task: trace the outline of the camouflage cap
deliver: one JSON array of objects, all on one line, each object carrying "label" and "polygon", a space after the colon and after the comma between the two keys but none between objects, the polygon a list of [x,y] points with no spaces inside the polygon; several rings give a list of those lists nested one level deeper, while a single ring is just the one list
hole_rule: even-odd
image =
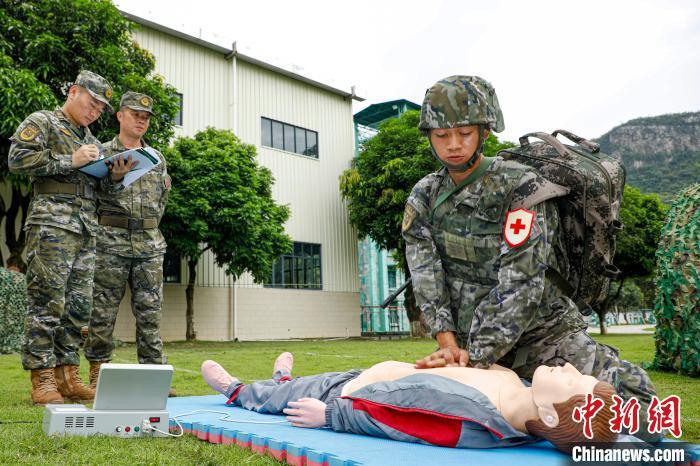
[{"label": "camouflage cap", "polygon": [[505,128],[503,117],[495,90],[489,82],[477,76],[457,76],[443,78],[426,91],[420,115],[419,129],[426,132],[431,129],[442,128],[451,128],[470,125],[482,125],[486,126],[495,132],[502,132]]},{"label": "camouflage cap", "polygon": [[85,88],[90,94],[93,97],[101,102],[103,102],[110,111],[114,111],[109,102],[113,94],[112,88],[105,78],[90,71],[82,70],[73,84]]},{"label": "camouflage cap", "polygon": [[127,91],[122,97],[120,103],[120,108],[125,107],[138,111],[144,111],[153,114],[152,105],[153,107],[153,99],[149,96],[145,94],[131,91]]}]

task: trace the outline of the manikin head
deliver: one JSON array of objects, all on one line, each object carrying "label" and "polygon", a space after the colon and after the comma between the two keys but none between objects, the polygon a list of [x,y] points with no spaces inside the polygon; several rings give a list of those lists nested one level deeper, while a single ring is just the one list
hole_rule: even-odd
[{"label": "manikin head", "polygon": [[[587,442],[610,443],[615,441],[617,434],[610,431],[609,420],[613,417],[609,407],[613,404],[612,396],[617,393],[612,385],[598,380],[591,376],[581,374],[573,365],[567,363],[563,366],[553,367],[541,366],[536,369],[532,381],[532,394],[534,403],[537,407],[539,420],[526,421],[526,427],[531,434],[543,437],[550,441],[561,451],[571,454],[571,448],[575,445]],[[592,420],[593,439],[586,438],[583,433],[583,424],[573,421],[572,414],[575,408],[584,404],[587,394],[592,394],[603,401],[605,405]]]}]

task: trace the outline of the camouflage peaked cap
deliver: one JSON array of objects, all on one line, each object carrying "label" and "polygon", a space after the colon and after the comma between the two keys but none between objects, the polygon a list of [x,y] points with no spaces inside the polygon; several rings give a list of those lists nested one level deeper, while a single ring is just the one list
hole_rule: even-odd
[{"label": "camouflage peaked cap", "polygon": [[93,97],[101,102],[103,102],[110,111],[114,111],[109,102],[112,97],[113,93],[111,85],[107,81],[106,79],[99,75],[90,71],[82,70],[73,84],[85,88],[90,94]]},{"label": "camouflage peaked cap", "polygon": [[152,105],[153,107],[153,99],[149,96],[145,94],[131,91],[127,91],[122,97],[120,103],[120,108],[125,107],[138,111],[144,111],[153,114]]},{"label": "camouflage peaked cap", "polygon": [[439,81],[426,91],[421,111],[419,129],[425,132],[431,129],[460,127],[470,125],[482,125],[486,126],[495,132],[500,132],[505,129],[503,117],[495,90],[489,82],[477,76],[450,76]]}]

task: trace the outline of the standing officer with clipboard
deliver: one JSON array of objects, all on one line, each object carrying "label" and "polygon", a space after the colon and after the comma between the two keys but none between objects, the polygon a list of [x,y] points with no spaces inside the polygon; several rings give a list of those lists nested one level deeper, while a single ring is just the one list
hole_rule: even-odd
[{"label": "standing officer with clipboard", "polygon": [[[164,355],[160,331],[163,279],[163,261],[167,243],[157,226],[163,214],[170,189],[170,178],[167,174],[165,159],[158,151],[151,148],[161,161],[150,171],[116,194],[102,193],[98,195],[99,232],[98,236],[94,294],[94,308],[90,321],[85,350],[86,357],[90,362],[90,386],[95,388],[101,364],[111,360],[114,348],[113,331],[120,303],[125,293],[127,282],[130,286],[132,311],[136,320],[136,338],[138,358],[140,364],[165,364],[167,360]],[[120,133],[106,145],[107,157],[131,149],[148,147],[143,138],[148,129],[153,111],[153,99],[148,95],[129,91],[123,95],[117,115],[120,125]]]},{"label": "standing officer with clipboard", "polygon": [[83,384],[79,376],[81,327],[88,322],[92,305],[92,291],[95,256],[95,237],[97,233],[96,196],[98,189],[110,191],[116,187],[114,180],[120,180],[131,168],[131,162],[118,161],[110,170],[112,175],[99,181],[80,172],[79,168],[100,157],[100,144],[87,127],[97,120],[105,109],[111,110],[112,87],[103,77],[89,71],[82,71],[70,87],[64,105],[52,111],[44,110],[34,112],[25,119],[12,137],[8,160],[9,171],[30,176],[33,194],[25,227],[27,231],[27,312],[22,360],[23,368],[31,371],[31,400],[38,405],[63,403],[65,399],[84,402],[93,400],[94,391]]}]

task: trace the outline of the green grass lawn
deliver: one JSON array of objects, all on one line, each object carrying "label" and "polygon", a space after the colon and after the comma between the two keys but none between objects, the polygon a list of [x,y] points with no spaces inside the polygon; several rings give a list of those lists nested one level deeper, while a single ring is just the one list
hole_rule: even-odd
[{"label": "green grass lawn", "polygon": [[[257,455],[239,448],[209,444],[189,436],[179,439],[138,439],[126,440],[113,438],[45,437],[41,429],[43,408],[31,406],[29,399],[29,376],[21,367],[18,355],[0,355],[0,390],[2,397],[0,416],[0,464],[28,463],[35,464],[248,464],[256,465],[278,464],[275,460]],[[199,366],[204,359],[218,360],[232,373],[247,382],[269,378],[273,360],[281,351],[292,351],[295,355],[295,375],[307,375],[325,371],[334,371],[366,367],[383,360],[412,361],[427,354],[435,348],[434,341],[413,339],[388,341],[347,340],[323,341],[226,343],[222,342],[173,343],[166,345],[166,352],[176,369],[173,384],[180,396],[213,394],[199,376]],[[682,401],[682,416],[683,440],[700,444],[700,380],[662,372],[649,371],[661,398],[673,393],[679,395]],[[623,357],[635,363],[648,362],[653,359],[653,335],[609,335],[595,337],[600,341],[618,347]],[[136,362],[135,348],[132,344],[118,348],[113,362]],[[87,362],[82,365],[83,378],[87,380]]]}]

